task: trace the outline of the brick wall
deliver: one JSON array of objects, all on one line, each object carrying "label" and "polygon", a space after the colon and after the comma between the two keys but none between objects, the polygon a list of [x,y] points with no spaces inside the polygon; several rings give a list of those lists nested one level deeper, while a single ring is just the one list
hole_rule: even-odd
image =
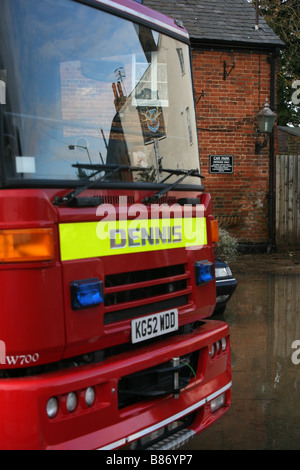
[{"label": "brick wall", "polygon": [[[207,190],[212,194],[214,211],[215,215],[219,217],[220,222],[242,243],[263,244],[268,242],[268,212],[269,170],[269,145],[256,156],[255,147],[257,123],[255,117],[258,111],[262,108],[266,98],[270,97],[270,64],[268,60],[268,53],[232,52],[201,50],[193,49],[192,55],[193,63],[194,81],[197,105],[196,105],[198,133],[202,174],[205,176],[204,184]],[[209,174],[209,155],[233,155],[233,174]],[[234,66],[229,76],[224,81],[224,61],[226,61],[228,72]],[[200,96],[203,90],[205,96]]]}]

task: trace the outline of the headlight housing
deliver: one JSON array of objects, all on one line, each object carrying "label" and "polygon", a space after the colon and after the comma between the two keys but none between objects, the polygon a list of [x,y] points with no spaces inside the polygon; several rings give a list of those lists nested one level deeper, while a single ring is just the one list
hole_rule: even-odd
[{"label": "headlight housing", "polygon": [[207,260],[201,260],[203,261],[196,262],[195,265],[195,269],[196,285],[202,285],[207,283],[215,278],[215,271],[213,263],[212,263]]},{"label": "headlight housing", "polygon": [[231,277],[232,277],[232,273],[230,268],[229,266],[223,267],[216,267],[215,272],[216,278]]}]

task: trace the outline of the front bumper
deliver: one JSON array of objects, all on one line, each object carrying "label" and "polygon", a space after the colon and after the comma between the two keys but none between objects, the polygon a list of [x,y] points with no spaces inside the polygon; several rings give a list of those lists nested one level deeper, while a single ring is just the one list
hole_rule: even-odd
[{"label": "front bumper", "polygon": [[237,285],[237,281],[236,279],[232,277],[232,278],[216,280],[216,302],[215,313],[223,312],[227,304],[231,298],[236,289]]},{"label": "front bumper", "polygon": [[231,298],[237,287],[237,281],[232,275],[231,270],[227,264],[223,261],[217,259],[215,260],[216,274],[216,304],[214,313],[219,314],[223,313],[225,309],[227,304]]},{"label": "front bumper", "polygon": [[[181,419],[185,416],[193,413],[193,422],[188,426],[191,437],[203,430],[224,414],[230,404],[231,375],[230,358],[229,327],[226,323],[208,320],[192,333],[171,337],[150,345],[144,345],[129,352],[114,356],[100,363],[27,378],[9,379],[1,379],[0,400],[0,421],[1,449],[113,449],[121,447]],[[118,400],[118,388],[120,379],[179,357],[198,352],[198,360],[195,377],[191,378],[190,383],[176,395],[170,393],[159,397],[154,397],[120,408]],[[55,396],[59,403],[58,415],[51,419],[47,416],[46,409],[48,400]],[[209,401],[223,393],[225,394],[224,406],[212,413]],[[96,394],[95,403],[89,407],[85,404],[84,398],[85,390],[89,387],[94,387]],[[67,410],[66,402],[69,392],[75,392],[78,402],[76,409],[71,413]],[[221,342],[221,338],[226,338],[226,349],[215,348],[215,354],[211,353],[212,345]]]}]

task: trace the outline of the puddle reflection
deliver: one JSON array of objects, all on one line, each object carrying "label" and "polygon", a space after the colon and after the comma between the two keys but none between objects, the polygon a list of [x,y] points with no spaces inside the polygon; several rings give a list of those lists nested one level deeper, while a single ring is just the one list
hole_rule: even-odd
[{"label": "puddle reflection", "polygon": [[[238,288],[229,303],[222,319],[230,325],[231,331],[232,366],[232,405],[229,411],[213,426],[198,436],[181,449],[224,449],[254,449],[286,449],[300,450],[300,364],[293,363],[292,358],[300,359],[300,274],[235,274],[238,281]],[[295,340],[299,340],[299,344],[296,349],[291,348]]]}]

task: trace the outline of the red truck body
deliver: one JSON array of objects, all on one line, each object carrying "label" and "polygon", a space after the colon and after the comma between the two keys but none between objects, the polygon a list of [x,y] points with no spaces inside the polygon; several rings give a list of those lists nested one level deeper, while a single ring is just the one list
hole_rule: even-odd
[{"label": "red truck body", "polygon": [[[55,145],[65,140],[68,162],[78,169],[78,181],[46,175],[48,162],[39,167],[46,135],[49,155],[60,155],[52,142],[54,133],[62,122],[47,109],[35,114],[30,103],[26,112],[9,98],[18,88],[11,77],[18,64],[15,55],[10,53],[16,45],[8,36],[0,41],[0,79],[4,87],[0,107],[1,158],[0,221],[0,271],[1,313],[0,336],[0,432],[2,449],[117,449],[132,442],[134,448],[165,449],[165,437],[171,437],[172,448],[178,447],[217,420],[230,406],[231,378],[229,327],[225,323],[207,319],[213,312],[216,300],[214,269],[215,224],[210,196],[202,186],[178,181],[198,174],[187,175],[188,163],[171,171],[172,183],[150,180],[139,183],[132,176],[138,169],[115,161],[116,147],[110,154],[106,140],[107,159],[98,154],[98,164],[91,161],[92,150],[77,139],[83,132],[70,132],[65,128],[74,126],[75,117],[66,116],[66,108],[62,110],[63,130]],[[148,40],[159,44],[155,34],[165,34],[165,45],[174,40],[188,48],[187,32],[172,20],[131,1],[82,1],[64,0],[66,11],[96,16],[103,14],[125,23],[134,21]],[[120,67],[114,95],[115,117],[110,132],[126,132],[126,114],[134,121],[126,107],[125,75]],[[163,113],[171,128],[172,118],[167,115],[172,87],[170,78],[168,97],[147,107],[137,99],[132,109],[142,106],[153,133],[157,116]],[[19,0],[2,0],[0,10],[3,20],[10,26],[9,19],[20,7]],[[73,74],[66,81],[63,75],[75,62],[60,61],[60,99],[63,103],[63,85],[71,92]],[[55,21],[60,22],[53,0],[36,2],[36,10],[47,10],[39,18],[47,18],[49,8]],[[90,67],[85,76],[100,88],[101,74],[82,59],[81,68]],[[34,76],[33,46],[29,39],[23,59],[29,63]],[[152,211],[156,204],[175,211],[167,216]],[[195,240],[189,239],[190,221],[197,224]],[[23,20],[34,5],[23,1]],[[30,92],[41,105],[41,91],[33,88]],[[129,182],[118,177],[117,165],[121,166],[121,173],[129,174]],[[157,60],[145,52],[150,64],[157,72]],[[95,90],[85,82],[84,100]],[[43,37],[45,25],[41,20],[35,27]],[[12,157],[15,165],[12,171],[6,160]],[[185,205],[189,208],[188,218],[182,217]],[[81,154],[72,153],[76,147],[81,147]],[[139,39],[145,51],[147,41]],[[52,41],[54,52],[60,48]],[[44,56],[51,52],[44,46]],[[98,41],[96,31],[91,38]],[[155,108],[156,116],[148,115]],[[120,147],[121,138],[114,139]],[[167,146],[163,158],[167,159]]]}]

